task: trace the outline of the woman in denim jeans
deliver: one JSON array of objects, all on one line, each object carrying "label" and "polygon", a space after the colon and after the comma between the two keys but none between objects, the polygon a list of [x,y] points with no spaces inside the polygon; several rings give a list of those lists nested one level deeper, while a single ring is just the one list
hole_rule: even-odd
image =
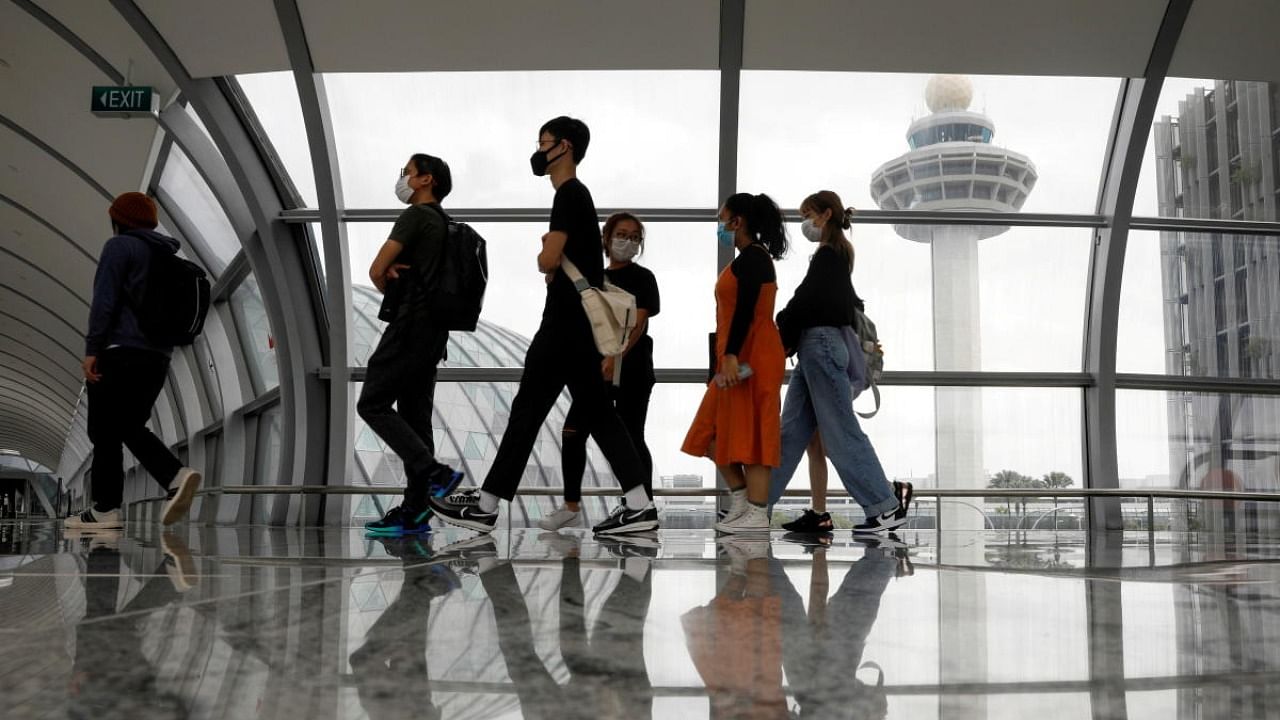
[{"label": "woman in denim jeans", "polygon": [[836,193],[824,190],[809,196],[801,205],[804,237],[818,245],[805,276],[792,299],[776,318],[787,354],[798,353],[798,361],[787,389],[781,421],[782,462],[771,474],[770,506],[777,502],[792,477],[800,459],[816,433],[820,433],[822,445],[847,491],[863,508],[867,519],[853,528],[856,535],[894,529],[905,522],[908,499],[900,499],[895,487],[888,481],[876,453],[853,412],[851,376],[865,375],[865,363],[856,343],[848,342],[856,312],[863,307],[852,286],[853,249],[843,230],[850,228],[853,209],[846,209]]}]

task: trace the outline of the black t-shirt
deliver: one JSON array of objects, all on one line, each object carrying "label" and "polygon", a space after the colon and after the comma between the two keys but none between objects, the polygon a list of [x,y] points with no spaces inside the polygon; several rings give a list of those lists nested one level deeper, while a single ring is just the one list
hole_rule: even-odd
[{"label": "black t-shirt", "polygon": [[763,245],[754,244],[741,250],[737,258],[731,263],[730,268],[737,281],[736,303],[731,321],[725,353],[736,355],[740,352],[752,324],[761,289],[764,284],[776,282],[776,272],[771,256]]},{"label": "black t-shirt", "polygon": [[438,203],[411,205],[403,211],[393,226],[388,238],[401,243],[403,247],[395,262],[408,265],[410,269],[401,273],[401,278],[414,278],[400,313],[400,318],[411,313],[418,317],[426,312],[425,291],[427,277],[440,257],[447,235],[447,226]]},{"label": "black t-shirt", "polygon": [[[660,313],[660,302],[659,291],[655,276],[651,271],[633,262],[618,269],[604,269],[605,276],[611,283],[635,296],[637,310],[647,310],[650,319]],[[625,358],[622,372],[626,373],[628,366],[639,366],[652,365],[653,345],[646,326],[645,332]]]},{"label": "black t-shirt", "polygon": [[[573,262],[590,285],[600,288],[604,279],[601,245],[601,233],[593,200],[587,187],[575,177],[565,182],[557,189],[553,203],[549,230],[563,232],[568,236],[563,255]],[[563,268],[558,268],[552,281],[548,286],[543,318],[544,322],[577,319],[586,320],[580,297]]]}]

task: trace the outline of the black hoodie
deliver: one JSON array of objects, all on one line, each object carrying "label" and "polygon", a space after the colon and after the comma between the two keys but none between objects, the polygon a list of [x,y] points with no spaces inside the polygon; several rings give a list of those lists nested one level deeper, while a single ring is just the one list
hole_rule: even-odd
[{"label": "black hoodie", "polygon": [[169,354],[173,347],[150,343],[140,329],[137,318],[130,303],[140,296],[153,251],[176,254],[180,246],[177,240],[152,230],[132,229],[111,238],[103,247],[95,276],[86,343],[86,356],[98,356],[106,349],[118,346],[144,349]]}]

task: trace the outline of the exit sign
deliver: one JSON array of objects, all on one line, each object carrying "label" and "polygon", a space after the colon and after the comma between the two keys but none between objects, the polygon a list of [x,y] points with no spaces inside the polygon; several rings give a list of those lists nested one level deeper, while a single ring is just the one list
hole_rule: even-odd
[{"label": "exit sign", "polygon": [[91,111],[96,114],[123,115],[138,113],[151,113],[153,109],[153,88],[149,86],[96,86],[92,88]]}]

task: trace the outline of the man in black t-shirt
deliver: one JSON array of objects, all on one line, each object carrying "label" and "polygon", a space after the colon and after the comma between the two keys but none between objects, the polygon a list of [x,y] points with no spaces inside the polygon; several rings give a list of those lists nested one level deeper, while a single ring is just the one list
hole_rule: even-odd
[{"label": "man in black t-shirt", "polygon": [[426,500],[431,493],[447,494],[461,481],[462,474],[436,460],[431,421],[438,363],[445,358],[449,331],[433,327],[425,297],[428,277],[439,261],[448,233],[447,219],[439,203],[451,192],[452,183],[450,167],[441,158],[415,153],[402,170],[396,186],[397,199],[407,204],[371,265],[370,280],[381,293],[401,295],[389,323],[367,364],[367,375],[356,409],[372,430],[403,460],[407,486],[402,504],[388,511],[382,519],[365,524],[370,535],[396,535],[428,532],[431,509]]},{"label": "man in black t-shirt", "polygon": [[580,403],[593,429],[593,435],[624,490],[627,504],[593,529],[598,533],[615,534],[656,529],[658,513],[643,485],[643,468],[628,433],[610,404],[601,380],[601,360],[579,294],[562,267],[562,259],[571,260],[589,284],[600,288],[604,275],[597,213],[590,192],[576,176],[576,168],[585,155],[590,137],[588,127],[579,120],[562,116],[547,122],[540,130],[537,149],[530,159],[535,176],[549,175],[556,192],[552,208],[549,232],[542,237],[542,247],[537,259],[538,268],[546,277],[547,296],[542,322],[529,347],[520,386],[512,405],[508,425],[483,486],[445,497],[428,498],[435,512],[446,522],[488,533],[496,524],[499,499],[512,500],[524,474],[537,436],[558,396],[567,385],[576,405]]}]

